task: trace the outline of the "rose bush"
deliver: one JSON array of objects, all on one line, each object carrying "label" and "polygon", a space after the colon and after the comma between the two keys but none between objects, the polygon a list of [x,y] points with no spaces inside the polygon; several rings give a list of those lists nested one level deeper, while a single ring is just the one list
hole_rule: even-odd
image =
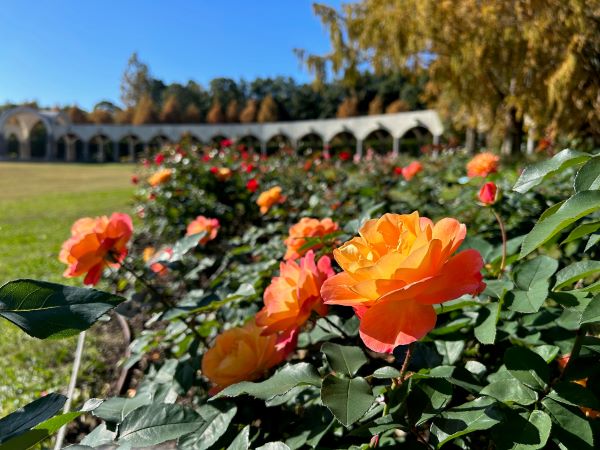
[{"label": "rose bush", "polygon": [[[413,159],[367,152],[363,160],[317,154],[262,157],[244,149],[164,148],[158,165],[138,169],[140,181],[168,169],[172,177],[157,185],[139,182],[136,211],[141,220],[120,267],[104,270],[103,277],[127,302],[118,310],[131,320],[135,338],[124,360],[125,383],[119,396],[108,398],[87,416],[98,426],[79,442],[80,448],[94,448],[113,443],[119,446],[142,447],[167,443],[181,449],[260,448],[339,448],[590,449],[597,447],[599,423],[589,411],[600,411],[599,260],[600,201],[598,156],[567,150],[537,163],[502,161],[491,153],[473,165],[471,155],[449,150],[421,157],[415,178],[399,176]],[[209,241],[216,227],[187,228],[199,216],[218,220],[218,235]],[[481,192],[482,177],[503,193],[499,199],[489,186]],[[228,169],[226,177],[218,177],[213,168]]]}]

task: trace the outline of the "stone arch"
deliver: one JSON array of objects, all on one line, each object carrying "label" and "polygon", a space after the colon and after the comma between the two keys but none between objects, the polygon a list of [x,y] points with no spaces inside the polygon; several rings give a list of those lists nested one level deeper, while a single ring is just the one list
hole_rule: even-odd
[{"label": "stone arch", "polygon": [[56,160],[69,162],[80,161],[85,161],[84,149],[85,145],[80,136],[72,132],[67,132],[59,137],[56,141],[56,151],[54,156]]},{"label": "stone arch", "polygon": [[133,162],[149,156],[149,151],[146,144],[145,146],[139,137],[133,133],[129,133],[120,137],[121,138],[117,141],[119,161],[125,159],[131,162]]},{"label": "stone arch", "polygon": [[391,133],[386,127],[380,127],[369,132],[365,137],[363,141],[363,148],[366,149],[372,148],[376,152],[380,154],[387,154],[393,150],[393,137]]},{"label": "stone arch", "polygon": [[300,137],[297,141],[296,148],[299,154],[309,154],[315,151],[321,151],[324,147],[324,141],[323,137],[319,134],[315,132],[309,132]]},{"label": "stone arch", "polygon": [[261,152],[261,140],[256,136],[252,134],[246,134],[237,139],[237,145],[243,145],[245,150],[256,152]]},{"label": "stone arch", "polygon": [[119,160],[117,150],[117,145],[112,141],[110,137],[103,133],[99,132],[88,139],[87,143],[87,147],[82,158],[86,161],[99,162],[115,162]]},{"label": "stone arch", "polygon": [[285,133],[280,132],[269,137],[266,141],[265,146],[267,154],[274,154],[286,148],[292,148],[292,139]]},{"label": "stone arch", "polygon": [[400,138],[400,152],[408,154],[416,157],[422,155],[422,147],[433,144],[434,136],[430,129],[422,124],[418,126],[410,128],[404,132]]},{"label": "stone arch", "polygon": [[357,139],[355,135],[349,130],[345,130],[337,133],[331,137],[327,144],[327,147],[331,155],[337,154],[343,151],[354,155],[357,147]]}]

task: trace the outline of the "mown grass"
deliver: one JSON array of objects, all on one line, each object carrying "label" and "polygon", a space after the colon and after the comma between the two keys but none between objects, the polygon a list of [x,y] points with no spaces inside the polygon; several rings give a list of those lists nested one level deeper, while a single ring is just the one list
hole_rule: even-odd
[{"label": "mown grass", "polygon": [[[0,163],[0,284],[19,278],[31,278],[77,285],[82,280],[66,280],[61,277],[65,266],[56,259],[62,242],[69,237],[71,223],[80,217],[87,216],[108,215],[115,211],[131,213],[131,198],[133,190],[129,180],[134,167],[130,165],[81,165],[26,163]],[[3,379],[0,383],[0,417],[38,397],[45,391],[64,391],[68,383],[76,338],[51,341],[41,341],[29,337],[5,320],[0,319],[0,373]],[[92,381],[100,363],[96,337],[92,332],[88,338],[81,373],[82,381]]]}]

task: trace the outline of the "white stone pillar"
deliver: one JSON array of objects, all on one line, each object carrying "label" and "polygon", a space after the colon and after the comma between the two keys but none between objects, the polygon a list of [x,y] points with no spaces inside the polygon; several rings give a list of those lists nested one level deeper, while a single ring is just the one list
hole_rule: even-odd
[{"label": "white stone pillar", "polygon": [[439,145],[440,143],[440,137],[442,136],[438,135],[433,135],[433,145]]},{"label": "white stone pillar", "polygon": [[261,155],[267,155],[267,142],[265,141],[260,141],[261,151]]},{"label": "white stone pillar", "polygon": [[533,154],[535,149],[535,143],[536,129],[534,125],[530,125],[529,129],[528,130],[526,148],[526,153],[529,155]]},{"label": "white stone pillar", "polygon": [[361,139],[357,139],[356,141],[356,145],[355,156],[359,158],[362,157],[363,149],[363,140]]},{"label": "white stone pillar", "polygon": [[22,160],[30,160],[31,158],[31,143],[29,137],[26,137],[25,139],[21,141],[20,139],[19,144],[19,159]]},{"label": "white stone pillar", "polygon": [[392,138],[393,140],[392,155],[393,157],[397,157],[399,155],[400,149],[400,138],[398,137],[394,137]]}]

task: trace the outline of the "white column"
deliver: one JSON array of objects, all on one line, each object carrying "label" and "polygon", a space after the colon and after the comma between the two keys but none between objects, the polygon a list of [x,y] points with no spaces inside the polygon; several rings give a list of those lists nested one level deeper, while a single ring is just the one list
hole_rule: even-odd
[{"label": "white column", "polygon": [[392,153],[393,157],[397,157],[399,155],[400,149],[400,138],[398,137],[393,137],[393,142]]},{"label": "white column", "polygon": [[358,157],[362,157],[363,149],[363,140],[361,139],[357,139],[356,144],[356,148],[355,155]]},{"label": "white column", "polygon": [[261,155],[266,155],[267,153],[267,142],[265,141],[260,141],[261,151]]},{"label": "white column", "polygon": [[526,148],[526,153],[529,155],[533,154],[535,149],[535,141],[536,129],[534,125],[530,125],[529,129],[528,130]]},{"label": "white column", "polygon": [[440,143],[440,137],[442,136],[438,135],[433,135],[433,145],[439,145]]},{"label": "white column", "polygon": [[30,160],[31,158],[31,143],[29,137],[26,137],[25,139],[21,141],[20,139],[19,144],[19,159],[22,160]]}]

